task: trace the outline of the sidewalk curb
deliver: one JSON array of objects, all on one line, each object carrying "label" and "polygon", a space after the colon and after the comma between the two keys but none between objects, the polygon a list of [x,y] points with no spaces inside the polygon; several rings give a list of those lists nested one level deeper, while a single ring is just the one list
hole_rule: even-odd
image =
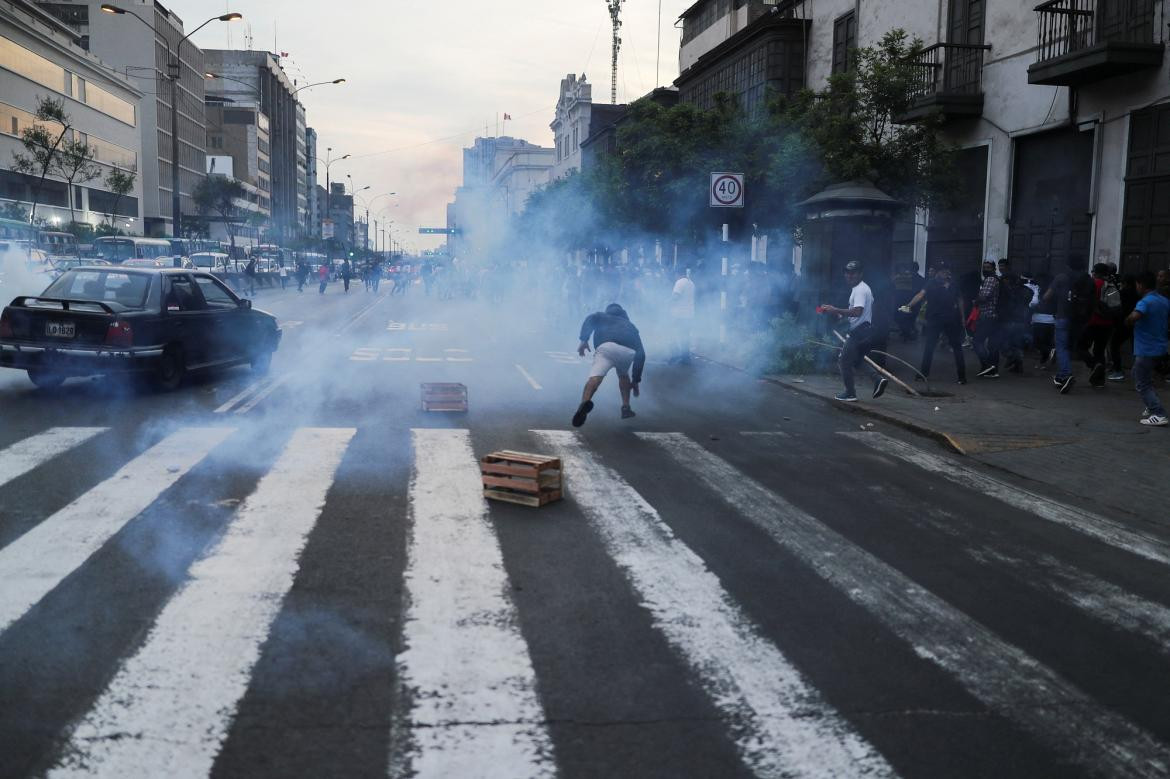
[{"label": "sidewalk curb", "polygon": [[[939,443],[950,451],[966,457],[966,453],[961,449],[949,434],[904,418],[885,413],[878,409],[855,403],[845,403],[818,393],[797,382],[787,381],[775,375],[765,375],[756,378],[761,381],[765,381],[822,401],[836,409],[886,422]],[[700,354],[695,354],[698,358],[710,363],[716,365],[743,373],[748,373],[744,368],[715,360]]]}]

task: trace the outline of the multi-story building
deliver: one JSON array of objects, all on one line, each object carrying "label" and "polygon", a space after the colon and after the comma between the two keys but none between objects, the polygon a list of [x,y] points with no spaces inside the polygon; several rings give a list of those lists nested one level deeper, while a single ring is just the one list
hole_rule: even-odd
[{"label": "multi-story building", "polygon": [[[38,101],[47,97],[61,102],[73,125],[73,139],[85,141],[94,150],[99,174],[94,180],[74,183],[72,216],[78,221],[94,224],[116,221],[118,227],[136,232],[141,229],[143,190],[139,125],[142,118],[142,90],[81,47],[80,33],[37,6],[23,0],[0,0],[0,203],[11,202],[28,209],[39,186],[37,216],[61,225],[71,218],[69,188],[60,176],[52,175],[40,187],[37,178],[11,171],[14,153],[21,151],[21,131],[33,125]],[[136,173],[133,191],[120,199],[108,191],[104,179],[114,167]],[[64,129],[50,124],[50,131]]]},{"label": "multi-story building", "polygon": [[344,183],[332,182],[327,199],[327,208],[334,225],[334,239],[344,247],[353,248],[355,240],[354,205],[354,198],[352,194],[346,194],[346,188]]},{"label": "multi-story building", "polygon": [[288,241],[302,234],[307,220],[307,205],[304,110],[295,98],[296,86],[281,67],[279,56],[269,52],[208,49],[205,53],[208,71],[218,76],[208,82],[208,90],[217,97],[237,105],[257,107],[270,120],[272,205],[272,236],[280,241]]},{"label": "multi-story building", "polygon": [[[586,139],[581,142],[581,166],[583,170],[589,170],[605,157],[618,151],[618,130],[628,119],[628,105],[596,105],[594,109],[590,126],[590,133]],[[677,89],[670,87],[657,87],[640,99],[656,103],[666,109],[678,104],[679,94]]]},{"label": "multi-story building", "polygon": [[[237,205],[245,224],[236,234],[260,242],[260,227],[256,222],[268,222],[271,217],[271,198],[269,121],[267,116],[254,107],[222,103],[209,96],[205,111],[207,136],[207,173],[233,177],[243,185],[246,195]],[[212,239],[226,240],[225,226],[214,221],[210,226]]]},{"label": "multi-story building", "polygon": [[476,138],[472,147],[464,149],[463,185],[456,190],[455,199],[447,210],[448,228],[459,230],[448,242],[452,256],[463,257],[472,256],[489,257],[508,241],[513,218],[522,211],[529,196],[539,187],[547,183],[556,161],[556,149],[541,147],[520,139],[504,136],[491,138]]},{"label": "multi-story building", "polygon": [[[157,0],[130,0],[122,3],[129,14],[102,13],[100,3],[89,0],[58,0],[40,3],[41,7],[67,21],[81,36],[89,51],[130,77],[144,95],[153,96],[154,105],[140,112],[139,120],[142,154],[144,232],[149,235],[173,234],[172,174],[173,146],[171,134],[172,55],[179,46],[176,88],[178,111],[178,151],[180,206],[183,214],[195,213],[191,193],[205,174],[204,75],[204,54],[189,39],[178,46],[185,34],[182,20]],[[145,25],[130,17],[136,15]]]},{"label": "multi-story building", "polygon": [[556,158],[551,174],[552,179],[562,178],[571,170],[581,171],[583,165],[582,146],[595,129],[610,125],[625,112],[625,105],[594,104],[592,100],[591,87],[583,73],[580,77],[570,74],[560,81],[560,93],[556,108],[556,115],[550,126],[554,134]]},{"label": "multi-story building", "polygon": [[306,231],[310,237],[320,237],[321,205],[318,199],[317,172],[317,132],[311,127],[305,129],[305,161],[306,165],[305,184],[307,202]]},{"label": "multi-story building", "polygon": [[308,153],[306,116],[304,106],[297,101],[294,106],[296,127],[296,179],[297,183],[296,192],[296,229],[293,237],[304,237],[308,234],[309,216]]},{"label": "multi-story building", "polygon": [[318,238],[323,238],[322,227],[322,221],[328,214],[327,208],[329,199],[325,188],[320,184],[316,184],[314,188],[315,195],[314,199],[317,205],[315,217],[312,227],[312,235]]},{"label": "multi-story building", "polygon": [[920,263],[948,262],[966,271],[985,257],[1011,256],[1018,268],[1039,273],[1058,271],[1069,261],[1082,268],[1098,260],[1117,260],[1123,273],[1168,266],[1170,256],[1170,142],[1170,69],[1164,55],[1167,26],[1162,3],[1151,0],[1049,0],[1035,7],[1012,0],[824,0],[780,3],[776,10],[735,30],[732,18],[741,19],[749,0],[704,0],[686,12],[678,83],[683,100],[688,100],[689,71],[719,52],[731,52],[775,16],[807,31],[803,52],[786,57],[787,68],[803,67],[803,84],[819,90],[831,74],[851,67],[850,50],[876,43],[886,31],[900,27],[926,44],[916,62],[923,73],[905,122],[930,114],[940,117],[943,135],[960,148],[957,170],[962,190],[954,207],[919,216],[916,239],[904,249]]}]

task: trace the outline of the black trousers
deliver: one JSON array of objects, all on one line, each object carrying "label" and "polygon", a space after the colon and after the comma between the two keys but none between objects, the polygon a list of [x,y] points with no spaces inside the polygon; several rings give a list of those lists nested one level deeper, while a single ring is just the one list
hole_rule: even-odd
[{"label": "black trousers", "polygon": [[957,373],[957,379],[966,380],[965,359],[963,352],[963,328],[961,323],[956,319],[940,322],[927,320],[924,331],[925,340],[921,368],[923,375],[929,377],[932,365],[934,354],[940,335],[945,336],[953,352]]},{"label": "black trousers", "polygon": [[850,395],[855,395],[854,372],[872,345],[873,328],[869,323],[863,323],[850,332],[842,349],[839,360],[839,366],[846,393]]},{"label": "black trousers", "polygon": [[1000,359],[1000,329],[998,320],[980,316],[976,322],[976,328],[974,336],[974,347],[983,369],[993,366],[998,366]]},{"label": "black trousers", "polygon": [[1104,364],[1106,359],[1106,349],[1112,338],[1114,325],[1089,324],[1085,326],[1081,333],[1077,346],[1078,352],[1080,357],[1090,369],[1099,364]]}]

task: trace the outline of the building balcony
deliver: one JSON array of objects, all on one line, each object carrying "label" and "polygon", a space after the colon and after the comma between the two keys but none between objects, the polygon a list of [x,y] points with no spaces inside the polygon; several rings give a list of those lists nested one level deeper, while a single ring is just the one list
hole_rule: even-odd
[{"label": "building balcony", "polygon": [[983,110],[982,70],[985,52],[990,50],[990,45],[979,44],[938,43],[924,49],[912,57],[912,63],[916,68],[917,76],[910,95],[910,108],[896,120],[900,123],[911,123],[929,117],[940,116],[943,121],[980,116]]},{"label": "building balcony", "polygon": [[1028,70],[1029,84],[1075,86],[1162,65],[1164,45],[1161,38],[1161,3],[1156,0],[1049,0],[1035,8],[1038,18],[1038,59]]}]

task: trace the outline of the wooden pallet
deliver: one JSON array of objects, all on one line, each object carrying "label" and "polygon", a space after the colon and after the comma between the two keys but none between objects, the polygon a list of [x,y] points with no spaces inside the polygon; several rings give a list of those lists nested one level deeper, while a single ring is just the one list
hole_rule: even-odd
[{"label": "wooden pallet", "polygon": [[466,385],[459,383],[422,383],[420,387],[421,393],[421,406],[423,411],[452,412],[468,412],[468,391]]},{"label": "wooden pallet", "polygon": [[504,450],[491,453],[481,459],[481,471],[485,498],[538,507],[563,498],[562,466],[561,460],[543,455]]}]

